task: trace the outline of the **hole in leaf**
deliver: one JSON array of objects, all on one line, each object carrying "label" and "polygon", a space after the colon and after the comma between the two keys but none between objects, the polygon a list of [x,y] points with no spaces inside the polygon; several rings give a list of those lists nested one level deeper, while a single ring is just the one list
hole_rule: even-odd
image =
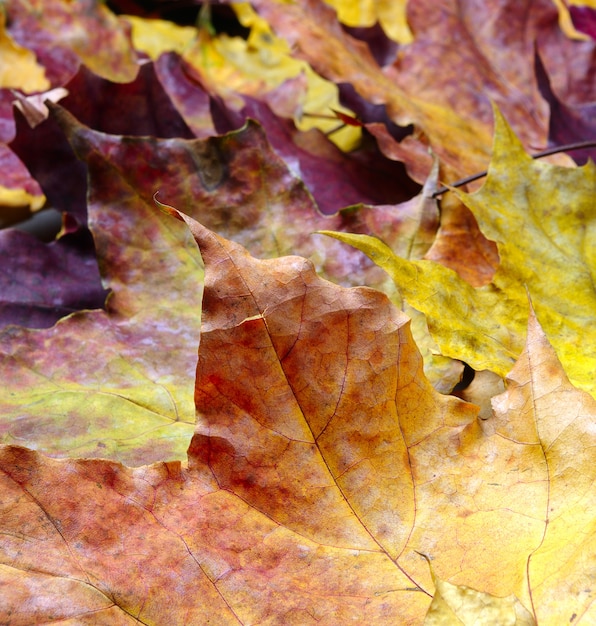
[{"label": "hole in leaf", "polygon": [[474,379],[475,377],[475,370],[470,366],[466,363],[464,363],[464,369],[460,380],[455,386],[452,391],[452,395],[458,395],[462,391],[468,388]]}]

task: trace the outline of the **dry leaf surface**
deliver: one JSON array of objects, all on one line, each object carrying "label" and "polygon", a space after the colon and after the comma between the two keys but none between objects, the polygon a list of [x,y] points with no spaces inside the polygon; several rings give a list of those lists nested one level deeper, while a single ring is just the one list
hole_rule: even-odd
[{"label": "dry leaf surface", "polygon": [[596,309],[594,282],[595,261],[593,241],[596,216],[593,195],[596,188],[596,169],[591,161],[580,168],[565,168],[531,160],[499,112],[495,108],[497,123],[494,154],[486,184],[476,194],[457,194],[474,214],[486,236],[497,243],[500,264],[490,283],[475,289],[450,269],[428,260],[408,261],[395,255],[387,245],[366,235],[330,234],[363,250],[391,275],[408,302],[427,316],[429,327],[443,354],[461,358],[478,370],[490,369],[503,377],[520,353],[524,344],[528,292],[535,303],[538,317],[551,337],[566,370],[574,382],[595,395],[593,372],[596,368],[596,343],[590,322]]},{"label": "dry leaf surface", "polygon": [[[98,272],[111,294],[104,310],[81,311],[43,332],[11,327],[3,331],[0,369],[11,387],[1,394],[3,441],[28,445],[54,455],[106,457],[137,465],[161,458],[183,458],[193,421],[192,388],[200,326],[201,283],[187,281],[201,263],[176,224],[155,213],[154,193],[165,201],[187,208],[211,227],[248,245],[255,254],[270,257],[294,251],[312,258],[323,273],[346,284],[365,283],[381,286],[387,282],[385,275],[362,255],[337,242],[311,236],[318,228],[354,229],[389,236],[389,240],[408,247],[419,235],[430,239],[437,221],[424,222],[416,203],[402,208],[400,219],[386,219],[400,212],[400,206],[358,208],[349,215],[321,216],[307,188],[269,144],[261,126],[253,121],[234,133],[203,139],[136,137],[105,134],[81,125],[63,108],[53,107],[53,118],[31,131],[23,131],[19,149],[44,181],[48,195],[80,222],[88,222],[93,238],[82,230],[69,249],[72,233],[49,245],[40,245],[40,263],[57,254],[64,269],[55,264],[35,302],[23,299],[23,285],[38,278],[23,262],[31,250],[22,249],[9,262],[22,272],[9,271],[3,322],[8,325],[29,306],[31,323],[49,327],[70,308],[101,307],[106,292],[98,285]],[[161,103],[152,68],[145,66],[134,86],[119,89],[82,71],[71,83],[93,87],[100,100],[126,91],[148,91]],[[116,130],[124,122],[102,117],[97,109],[86,110],[78,97],[65,102],[95,124]],[[69,260],[75,252],[86,263],[73,280],[71,300],[58,291],[65,288]],[[162,118],[160,128],[169,133],[176,128],[180,119],[171,111]],[[317,158],[337,175],[337,148],[331,147],[331,159]],[[54,148],[43,157],[33,151],[35,137]],[[66,174],[72,190],[64,200],[60,195]],[[370,216],[357,227],[354,221],[360,214]],[[121,426],[118,406],[128,417]],[[88,300],[77,300],[74,296],[89,292]],[[85,169],[90,186],[85,200]],[[83,162],[77,161],[63,135]],[[61,169],[53,170],[55,159],[62,163]],[[157,121],[145,121],[155,131]],[[49,296],[54,308],[45,306]]]},{"label": "dry leaf surface", "polygon": [[[594,505],[594,477],[589,458],[594,439],[595,401],[571,387],[539,326],[532,320],[526,349],[510,376],[509,389],[495,400],[496,419],[480,423],[474,406],[434,392],[421,373],[421,359],[409,333],[407,320],[382,294],[366,288],[345,289],[318,278],[309,262],[297,257],[260,261],[183,215],[200,246],[206,267],[203,327],[195,392],[198,419],[185,466],[176,461],[132,469],[106,460],[51,459],[20,447],[2,446],[3,576],[7,609],[14,619],[95,619],[97,623],[212,621],[219,623],[342,623],[356,615],[360,621],[421,623],[434,589],[427,565],[418,553],[430,555],[436,577],[501,597],[513,594],[544,624],[566,623],[574,613],[578,623],[590,623],[593,602],[586,592],[594,543],[589,512]],[[41,542],[45,557],[40,565],[38,558]]]},{"label": "dry leaf surface", "polygon": [[[476,173],[489,162],[492,132],[491,99],[497,102],[527,150],[592,137],[596,54],[588,8],[546,0],[478,3],[461,0],[352,4],[334,0],[342,25],[327,4],[313,0],[292,5],[263,0],[253,2],[271,27],[246,4],[211,9],[227,13],[243,36],[215,29],[216,19],[183,27],[154,19],[114,17],[115,7],[134,6],[146,17],[162,16],[172,3],[160,3],[150,13],[135,2],[6,1],[0,29],[0,222],[5,226],[47,203],[63,213],[63,230],[47,245],[12,231],[1,231],[0,370],[0,622],[13,625],[61,621],[71,624],[336,624],[507,623],[523,625],[593,624],[595,400],[567,380],[593,392],[594,166],[566,169],[532,162],[500,117],[489,179],[480,192],[429,198],[437,185],[435,153],[441,182]],[[488,369],[459,394],[480,406],[437,393],[432,386],[451,391],[453,374],[445,375],[421,314],[406,318],[391,280],[361,252],[312,232],[323,229],[381,237],[368,251],[393,271],[407,299],[424,311],[443,352]],[[12,107],[12,87],[27,92],[65,86],[70,93],[35,130]],[[157,211],[153,195],[182,210]],[[569,152],[580,165],[594,152]],[[446,364],[459,377],[461,361]]]}]

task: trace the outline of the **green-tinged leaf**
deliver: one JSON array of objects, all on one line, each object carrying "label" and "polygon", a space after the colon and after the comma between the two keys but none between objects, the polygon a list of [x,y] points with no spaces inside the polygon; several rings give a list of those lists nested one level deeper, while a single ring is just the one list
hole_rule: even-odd
[{"label": "green-tinged leaf", "polygon": [[[507,391],[494,399],[495,415],[489,420],[477,420],[478,407],[435,392],[422,373],[421,357],[410,335],[408,319],[378,290],[340,287],[318,277],[311,262],[297,256],[260,260],[174,209],[164,209],[186,222],[200,247],[206,267],[202,333],[195,390],[198,419],[186,462],[162,462],[135,468],[102,459],[53,459],[20,446],[0,446],[0,621],[22,624],[62,621],[80,624],[210,624],[422,624],[431,606],[430,618],[452,617],[448,624],[533,624],[548,626],[593,624],[594,606],[591,589],[596,548],[594,520],[596,466],[593,461],[596,400],[571,386],[535,318],[531,315],[526,348],[509,376]],[[421,553],[432,562],[432,574]]]},{"label": "green-tinged leaf", "polygon": [[221,136],[192,140],[110,135],[88,129],[59,107],[53,107],[53,115],[89,169],[89,220],[105,287],[112,290],[107,312],[83,312],[60,321],[55,327],[40,332],[15,328],[0,332],[0,374],[5,383],[0,393],[0,435],[3,442],[26,445],[53,455],[104,457],[139,466],[155,460],[183,458],[195,418],[191,395],[200,333],[201,283],[187,278],[201,269],[200,259],[182,226],[156,212],[154,193],[162,202],[185,208],[213,228],[247,245],[255,254],[268,258],[295,251],[311,258],[325,275],[346,284],[365,283],[381,286],[388,277],[361,254],[333,240],[310,235],[322,227],[346,228],[360,218],[364,228],[383,233],[407,247],[411,239],[429,240],[436,225],[431,208],[416,201],[405,205],[399,221],[400,206],[360,207],[346,216],[322,216],[304,184],[271,148],[261,126],[251,121],[239,130]]},{"label": "green-tinged leaf", "polygon": [[594,373],[596,369],[596,293],[594,288],[596,273],[596,202],[596,168],[592,162],[578,169],[560,167],[533,160],[527,155],[500,113],[496,111],[496,129],[493,158],[486,183],[476,194],[459,193],[462,201],[472,210],[484,234],[497,243],[501,263],[490,284],[474,289],[453,271],[431,261],[410,261],[397,257],[386,244],[369,236],[338,233],[326,233],[358,248],[389,272],[405,299],[415,308],[425,313],[430,331],[444,355],[464,360],[477,370],[490,369],[503,377],[523,348],[526,327],[528,294],[535,306],[538,318],[550,338],[572,382],[596,395]]},{"label": "green-tinged leaf", "polygon": [[148,193],[128,183],[117,169],[122,164],[117,155],[102,155],[102,149],[118,145],[119,139],[91,131],[66,114],[57,112],[68,135],[90,167],[89,222],[94,238],[103,279],[112,290],[107,311],[84,311],[67,316],[51,328],[38,331],[9,326],[0,333],[0,368],[3,384],[0,394],[0,429],[2,442],[22,444],[58,456],[104,457],[121,460],[131,465],[142,465],[152,461],[184,457],[195,419],[192,392],[200,330],[201,289],[197,288],[196,273],[201,271],[200,259],[184,228],[156,211],[152,197],[154,180],[141,160],[128,162],[129,167],[138,171]]},{"label": "green-tinged leaf", "polygon": [[535,626],[536,623],[531,614],[513,595],[500,598],[463,586],[456,586],[436,578],[433,578],[436,588],[432,603],[424,621],[424,626],[475,626],[479,624],[497,624],[501,626]]}]

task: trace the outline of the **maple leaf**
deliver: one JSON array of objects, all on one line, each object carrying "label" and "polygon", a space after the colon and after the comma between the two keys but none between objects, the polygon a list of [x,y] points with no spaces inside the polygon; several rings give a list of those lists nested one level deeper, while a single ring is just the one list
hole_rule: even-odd
[{"label": "maple leaf", "polygon": [[[391,118],[402,125],[413,123],[418,131],[416,141],[427,141],[441,158],[444,170],[460,176],[483,168],[492,118],[490,100],[499,105],[526,146],[543,145],[546,139],[548,112],[538,90],[533,64],[536,51],[544,60],[547,73],[559,94],[572,95],[585,103],[593,102],[593,64],[594,42],[581,43],[568,40],[557,24],[557,9],[550,0],[516,2],[515,7],[500,3],[478,6],[472,3],[448,0],[437,10],[436,3],[425,0],[407,4],[407,21],[415,37],[389,61],[379,62],[369,53],[383,36],[377,33],[374,44],[366,38],[367,45],[341,30],[335,16],[321,1],[311,0],[289,9],[275,0],[256,0],[253,4],[267,17],[275,30],[295,46],[297,55],[308,60],[321,74],[339,83],[350,84],[366,101],[386,104]],[[443,134],[448,126],[457,131],[463,149],[461,154],[450,153]],[[348,13],[337,1],[339,21]],[[469,138],[469,131],[474,126],[479,133],[476,141]],[[351,14],[347,21],[352,26],[356,25]],[[466,159],[476,159],[475,164],[462,162]],[[401,156],[407,163],[411,158],[405,153]],[[362,4],[351,7],[356,14]],[[575,58],[577,62],[570,67],[569,58]]]},{"label": "maple leaf", "polygon": [[137,56],[132,47],[125,23],[121,21],[103,4],[87,0],[73,3],[66,0],[53,0],[49,3],[38,0],[8,0],[4,5],[10,23],[9,32],[14,40],[35,54],[39,63],[45,68],[47,77],[52,86],[62,85],[76,72],[80,64],[84,63],[95,73],[118,82],[127,82],[133,80],[138,70]]},{"label": "maple leaf", "polygon": [[[104,133],[189,137],[193,134],[184,122],[187,118],[195,134],[202,136],[215,134],[210,113],[210,96],[197,84],[188,82],[182,60],[168,54],[155,63],[142,65],[133,83],[119,84],[102,79],[82,67],[66,86],[70,95],[61,103],[83,121]],[[356,157],[343,154],[320,133],[300,134],[289,122],[275,117],[267,106],[255,102],[235,121],[240,128],[249,113],[263,120],[276,148],[293,170],[301,174],[322,210],[330,213],[352,202],[395,201],[404,197],[408,182],[395,164],[369,152]],[[19,132],[10,146],[40,182],[52,206],[70,213],[82,224],[87,222],[85,200],[85,167],[76,160],[62,133],[51,120],[32,131],[17,116]],[[48,269],[43,285],[54,292],[50,308],[44,300],[37,303],[45,309],[34,309],[28,319],[20,320],[25,325],[46,326],[60,318],[64,311],[77,306],[75,301],[58,301],[57,288],[51,284],[61,279],[60,265],[52,264]],[[21,305],[23,311],[30,306],[31,297],[19,304],[22,290],[10,279],[5,297],[13,309]],[[22,258],[12,255],[6,277],[22,273]],[[40,250],[48,258],[54,258],[63,242],[54,242]],[[90,290],[85,273],[79,273],[78,288],[82,294]],[[325,225],[316,221],[303,223],[303,233],[307,234]],[[87,246],[86,263],[92,264],[95,255],[94,246]],[[38,280],[35,274],[19,282],[30,283]],[[340,264],[337,269],[329,268],[330,274],[341,275]],[[308,254],[295,240],[296,251]],[[341,220],[325,226],[341,228]],[[16,321],[12,314],[5,317],[5,323]],[[96,297],[87,300],[87,304],[97,304]],[[182,109],[184,121],[175,107]],[[309,209],[316,212],[309,202],[305,202]],[[221,116],[228,116],[230,111],[224,110]],[[93,102],[86,96],[93,92]],[[342,178],[347,171],[350,175],[349,179]],[[83,248],[80,241],[77,253]],[[343,275],[354,272],[352,268]]]},{"label": "maple leaf", "polygon": [[[40,158],[30,147],[46,143],[53,148],[36,167],[46,181],[46,193],[86,222],[81,166],[63,148],[56,121],[85,163],[89,178],[88,203],[89,225],[97,255],[104,287],[112,290],[105,311],[81,312],[40,333],[9,327],[1,334],[0,367],[7,385],[0,394],[2,441],[23,443],[50,454],[109,457],[134,465],[183,455],[194,419],[190,392],[199,336],[201,289],[185,283],[200,261],[184,242],[185,235],[155,216],[153,193],[170,202],[195,208],[193,213],[211,226],[249,245],[254,253],[268,257],[295,251],[313,258],[326,275],[349,284],[360,282],[381,286],[387,277],[361,254],[333,241],[322,242],[310,234],[317,229],[353,227],[356,215],[362,215],[364,232],[383,233],[393,241],[406,241],[417,236],[419,230],[409,228],[408,219],[417,220],[416,208],[403,207],[402,221],[390,219],[401,208],[388,206],[385,219],[366,206],[345,216],[323,217],[317,210],[311,195],[268,144],[261,128],[254,121],[235,133],[203,140],[167,139],[109,135],[84,127],[62,109],[53,107],[53,119],[22,136],[19,152]],[[147,89],[160,102],[151,67],[142,69],[137,86],[115,86],[93,80],[88,72],[81,72],[73,82],[94,87],[98,95]],[[65,278],[58,268],[44,287],[58,299]],[[65,101],[102,125],[111,124],[75,98]],[[11,311],[30,304],[12,284]],[[97,307],[106,293],[90,280],[88,287]],[[60,198],[66,168],[73,193]],[[117,428],[119,411],[128,415],[125,429]],[[432,220],[424,228],[428,238],[434,229]],[[92,274],[75,283],[75,293]],[[16,319],[5,310],[5,323]],[[51,245],[43,248],[48,256],[54,249]],[[54,160],[63,168],[53,172]],[[169,129],[166,115],[161,128]],[[23,261],[24,251],[13,262]],[[93,353],[93,361],[81,356]],[[65,299],[59,314],[70,302]],[[174,129],[180,119],[173,116]],[[37,278],[34,273],[22,282]]]},{"label": "maple leaf", "polygon": [[[169,27],[171,52],[139,66],[124,21],[94,2],[9,0],[0,45],[20,46],[30,68],[72,92],[62,104],[89,129],[55,106],[50,120],[31,132],[12,118],[12,94],[0,89],[0,158],[3,164],[0,202],[39,206],[45,199],[68,214],[57,242],[35,245],[37,264],[58,266],[37,288],[44,302],[30,313],[35,319],[53,297],[62,309],[99,306],[110,288],[105,310],[79,311],[41,331],[11,326],[0,332],[0,438],[0,514],[0,623],[107,623],[440,623],[591,624],[595,619],[591,591],[595,552],[593,455],[596,407],[593,399],[571,385],[531,310],[527,336],[527,287],[540,318],[574,382],[592,391],[593,220],[594,165],[571,171],[532,163],[510,131],[496,134],[510,159],[495,159],[482,192],[431,198],[437,178],[428,144],[441,156],[441,180],[484,169],[492,133],[488,94],[499,103],[527,146],[583,134],[592,128],[594,42],[569,40],[557,25],[557,10],[549,0],[479,8],[468,2],[407,3],[413,41],[403,28],[398,49],[377,27],[364,28],[335,0],[347,29],[319,2],[274,6],[272,0],[254,2],[294,47],[280,39],[245,4],[235,8],[240,22],[250,30],[247,40],[197,31]],[[443,274],[469,298],[499,290],[494,311],[483,304],[484,320],[468,315],[460,331],[467,345],[443,344],[478,367],[505,327],[510,343],[494,367],[507,383],[487,370],[459,395],[479,401],[479,407],[436,393],[432,385],[450,390],[434,361],[426,378],[428,345],[420,314],[411,322],[381,294],[366,288],[348,289],[319,279],[315,270],[345,286],[364,283],[383,289],[401,306],[391,281],[360,252],[310,232],[327,229],[377,235],[389,249],[361,238],[396,264],[396,252],[420,272],[432,258],[458,272]],[[357,112],[364,143],[347,155],[318,131],[303,132],[302,110],[321,86],[335,110],[337,89],[292,55],[300,50],[322,74],[340,83],[341,101]],[[13,279],[32,239],[7,230],[0,236],[14,313],[0,312],[0,320],[22,322],[27,300]],[[191,215],[165,208],[191,228],[206,263],[206,287],[202,299],[202,265],[186,227],[155,211],[153,194]],[[530,207],[531,237],[524,238],[509,205],[512,192]],[[92,262],[94,271],[66,281],[71,258]],[[376,14],[387,25],[386,10],[404,11],[406,3],[378,3]],[[562,196],[570,207],[560,221],[547,209]],[[456,291],[441,312],[447,323],[459,298]],[[419,196],[398,162],[403,160],[412,179],[426,186]],[[545,65],[535,81],[534,51]],[[77,301],[85,286],[98,300]],[[414,283],[421,302],[429,285]],[[39,279],[37,265],[22,283]],[[104,287],[97,284],[96,249]],[[194,427],[187,464],[182,459]],[[440,280],[426,304],[444,288]],[[494,327],[481,326],[495,312]],[[157,24],[137,21],[148,32]]]},{"label": "maple leaf", "polygon": [[591,623],[594,604],[585,590],[590,581],[589,561],[595,550],[593,519],[595,467],[589,460],[596,417],[596,401],[570,385],[537,322],[531,318],[526,349],[511,374],[508,390],[495,400],[496,419],[479,422],[476,407],[436,393],[422,375],[420,356],[408,330],[408,320],[380,293],[367,288],[346,289],[318,278],[309,262],[298,257],[256,261],[241,247],[218,236],[173,209],[168,211],[187,223],[199,245],[206,269],[202,332],[195,390],[198,420],[185,465],[175,461],[132,469],[106,460],[52,459],[18,446],[0,447],[2,539],[0,543],[3,619],[24,622],[69,619],[84,623],[125,623],[132,618],[145,623],[343,623],[347,622],[420,624],[429,609],[435,619],[443,609],[430,599],[434,587],[423,553],[432,558],[434,576],[443,598],[458,585],[462,610],[473,616],[480,598],[484,613],[492,606],[540,624]]},{"label": "maple leaf", "polygon": [[347,26],[358,27],[372,27],[378,22],[389,37],[402,44],[411,43],[413,36],[407,20],[406,10],[407,2],[402,0],[397,2],[384,0],[377,2],[370,1],[355,3],[343,0],[330,0],[326,3],[336,8],[339,21]]},{"label": "maple leaf", "polygon": [[[413,123],[418,131],[417,142],[428,143],[439,157],[448,176],[460,177],[470,172],[482,170],[487,163],[491,129],[491,99],[499,104],[527,145],[543,145],[547,135],[547,112],[532,71],[536,44],[546,57],[555,47],[564,48],[564,43],[559,38],[553,46],[551,31],[557,28],[555,7],[546,0],[529,12],[523,3],[516,5],[516,12],[505,6],[479,7],[453,1],[444,3],[438,12],[433,2],[408,3],[408,22],[414,34],[414,41],[401,49],[394,63],[381,69],[366,45],[342,31],[333,13],[321,2],[313,0],[290,7],[274,0],[256,0],[254,4],[279,35],[286,37],[320,74],[339,83],[350,83],[362,97],[376,103],[384,103],[392,120],[402,126]],[[547,70],[562,78],[562,67],[551,68],[550,61]],[[457,149],[449,137],[458,134]],[[407,165],[412,157],[405,152],[402,157]],[[502,41],[505,36],[508,42],[504,53]]]},{"label": "maple leaf", "polygon": [[458,192],[458,196],[475,215],[485,235],[496,242],[499,250],[500,264],[490,284],[476,289],[459,277],[455,272],[436,263],[424,260],[411,262],[400,258],[384,243],[364,235],[333,233],[327,234],[358,247],[389,272],[406,300],[413,306],[426,314],[431,332],[443,354],[464,360],[478,370],[490,369],[503,377],[522,350],[525,333],[527,290],[535,303],[538,317],[549,334],[571,380],[580,387],[596,394],[593,375],[596,367],[596,339],[589,321],[596,306],[593,270],[595,263],[592,241],[596,215],[593,199],[596,169],[592,161],[577,169],[565,168],[535,161],[526,153],[499,111],[495,108],[496,124],[494,153],[486,184],[474,195]]},{"label": "maple leaf", "polygon": [[372,205],[395,205],[411,199],[420,188],[407,177],[402,165],[386,158],[376,147],[354,150],[349,153],[342,152],[323,134],[315,129],[305,132],[299,131],[291,121],[277,116],[268,105],[253,99],[245,98],[245,105],[238,116],[229,123],[217,123],[217,130],[221,133],[240,128],[245,124],[247,119],[256,119],[261,123],[274,150],[286,163],[292,172],[302,180],[316,201],[318,210],[326,215],[331,215],[347,207],[363,204]]},{"label": "maple leaf", "polygon": [[[339,145],[346,147],[355,143],[360,135],[359,130],[338,127],[336,121],[326,121],[329,111],[335,108],[350,113],[339,103],[337,86],[316,74],[308,64],[292,57],[289,53],[287,43],[273,34],[268,24],[256,14],[248,3],[238,3],[232,6],[239,22],[248,32],[245,38],[213,33],[208,14],[202,16],[203,27],[194,28],[177,26],[165,21],[126,16],[132,25],[135,47],[149,54],[155,61],[165,52],[175,51],[180,54],[195,80],[201,83],[209,93],[223,97],[228,105],[233,108],[242,107],[243,95],[269,99],[272,91],[284,83],[299,78],[300,88],[295,90],[286,112],[288,117],[293,118],[299,128],[304,131],[314,127],[327,131],[335,130],[333,140]],[[192,112],[192,107],[181,103],[184,108]]]},{"label": "maple leaf", "polygon": [[[435,2],[408,3],[408,22],[414,35],[413,42],[401,47],[394,60],[381,67],[371,53],[371,46],[347,34],[334,15],[321,1],[313,0],[289,6],[274,0],[258,0],[253,3],[278,34],[288,40],[301,58],[305,58],[322,75],[340,84],[347,84],[366,101],[384,104],[392,121],[403,126],[413,124],[413,133],[399,140],[393,139],[382,124],[366,124],[386,155],[404,162],[411,177],[421,184],[427,176],[431,165],[428,147],[441,159],[441,180],[453,180],[486,168],[492,131],[491,99],[501,107],[527,147],[545,145],[548,134],[548,111],[537,87],[534,71],[534,58],[537,49],[545,62],[548,76],[559,93],[587,93],[584,102],[594,102],[592,76],[594,45],[586,45],[580,48],[558,29],[556,7],[548,0],[531,3],[483,5],[452,0],[442,3],[438,11]],[[476,286],[486,284],[494,273],[496,257],[495,246],[484,239],[469,211],[460,203],[448,202],[436,247],[430,257],[452,268]],[[568,165],[569,159],[560,155],[555,162]]]},{"label": "maple leaf", "polygon": [[[52,454],[114,457],[132,464],[143,464],[151,460],[180,457],[186,448],[194,420],[192,404],[192,373],[196,364],[196,346],[199,322],[195,312],[200,310],[201,292],[183,284],[200,261],[194,250],[185,245],[185,229],[174,228],[155,212],[151,189],[145,197],[113,173],[118,160],[101,159],[101,146],[110,147],[109,136],[91,131],[57,108],[55,115],[80,153],[89,155],[90,185],[88,200],[89,222],[106,286],[113,290],[106,310],[83,311],[63,319],[51,328],[41,331],[8,326],[0,335],[0,361],[6,386],[1,394],[3,441],[26,443]],[[186,294],[183,301],[174,297],[179,288]],[[164,250],[169,248],[168,263],[163,263]],[[172,283],[172,272],[176,272],[176,281]],[[54,279],[61,285],[63,276]]]},{"label": "maple leaf", "polygon": [[[12,139],[14,127],[11,108],[14,97],[7,88],[18,89],[26,93],[47,91],[51,86],[61,86],[69,81],[83,62],[98,74],[122,82],[132,81],[138,70],[137,60],[123,24],[101,3],[54,0],[47,2],[9,0],[2,4],[0,19],[0,99],[0,121],[4,127],[0,137],[0,162],[2,166],[2,179],[0,183],[0,206],[19,207],[30,206],[32,211],[41,208],[45,200],[38,185],[5,143]],[[16,222],[29,217],[21,211]]]},{"label": "maple leaf", "polygon": [[[108,294],[101,286],[99,272],[94,258],[90,259],[88,250],[94,248],[90,234],[74,228],[66,231],[55,241],[47,245],[29,234],[18,230],[0,230],[0,247],[5,257],[0,278],[0,327],[12,324],[35,328],[51,327],[57,320],[77,310],[102,307]],[[54,280],[49,278],[48,266],[59,277]],[[39,276],[44,276],[44,280],[39,280]]]},{"label": "maple leaf", "polygon": [[[356,90],[369,101],[385,104],[392,120],[402,126],[414,123],[430,138],[430,144],[443,163],[453,167],[458,171],[477,171],[479,163],[486,163],[489,140],[488,129],[471,116],[465,120],[455,111],[409,96],[402,88],[382,72],[366,45],[345,33],[336,20],[334,12],[320,2],[313,1],[290,6],[267,0],[258,0],[252,3],[278,33],[294,46],[299,46],[300,54],[320,73],[332,81],[351,83]],[[447,129],[458,134],[461,149],[457,151],[451,149],[446,136]]]}]

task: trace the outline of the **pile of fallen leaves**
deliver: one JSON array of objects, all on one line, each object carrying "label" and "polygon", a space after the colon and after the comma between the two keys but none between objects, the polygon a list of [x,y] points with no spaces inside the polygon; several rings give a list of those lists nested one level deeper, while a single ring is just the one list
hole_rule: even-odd
[{"label": "pile of fallen leaves", "polygon": [[[0,624],[436,624],[587,625],[596,623],[596,190],[595,150],[584,143],[596,140],[596,3],[541,0],[481,3],[464,0],[380,2],[255,0],[251,3],[203,6],[182,24],[165,18],[165,3],[6,0],[0,4],[0,375]],[[549,147],[582,142],[584,147],[539,160],[529,156]],[[463,186],[450,184],[486,170],[487,177]]]}]

